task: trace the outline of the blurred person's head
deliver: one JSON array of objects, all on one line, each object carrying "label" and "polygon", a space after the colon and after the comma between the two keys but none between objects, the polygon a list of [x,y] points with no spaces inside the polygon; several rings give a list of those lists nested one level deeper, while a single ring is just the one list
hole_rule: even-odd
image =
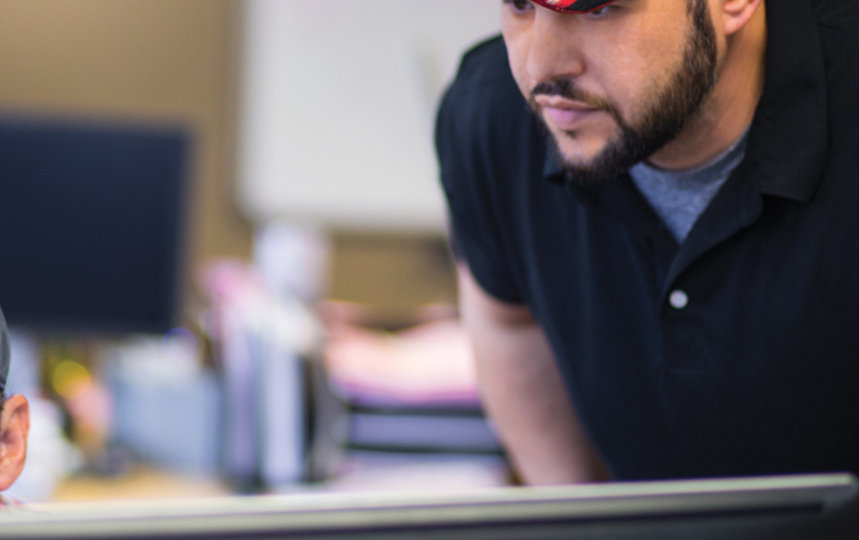
[{"label": "blurred person's head", "polygon": [[25,464],[29,426],[29,411],[27,399],[21,395],[13,395],[6,398],[6,384],[8,376],[10,360],[10,349],[5,320],[0,310],[0,408],[0,463],[0,491],[5,491],[13,484],[20,474]]}]

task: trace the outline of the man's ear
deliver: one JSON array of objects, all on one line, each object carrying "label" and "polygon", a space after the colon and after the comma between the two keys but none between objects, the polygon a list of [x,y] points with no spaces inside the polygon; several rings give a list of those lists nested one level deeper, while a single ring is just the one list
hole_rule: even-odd
[{"label": "man's ear", "polygon": [[13,395],[4,401],[0,415],[0,491],[4,491],[10,487],[19,476],[24,466],[26,458],[27,440],[29,429],[29,407],[26,398],[21,395]]},{"label": "man's ear", "polygon": [[726,35],[732,35],[744,27],[758,10],[763,11],[764,0],[719,0],[718,4],[720,8],[719,14],[722,19],[722,26]]}]

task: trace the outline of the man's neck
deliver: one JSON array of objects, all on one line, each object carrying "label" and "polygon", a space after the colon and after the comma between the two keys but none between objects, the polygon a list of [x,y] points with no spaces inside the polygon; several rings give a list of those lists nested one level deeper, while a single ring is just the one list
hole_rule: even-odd
[{"label": "man's neck", "polygon": [[651,165],[670,170],[680,170],[694,168],[709,162],[724,152],[741,137],[751,123],[763,90],[764,78],[764,61],[766,45],[766,23],[763,3],[745,27],[727,38],[717,82],[697,116],[693,117],[678,137],[654,154],[648,161]]}]

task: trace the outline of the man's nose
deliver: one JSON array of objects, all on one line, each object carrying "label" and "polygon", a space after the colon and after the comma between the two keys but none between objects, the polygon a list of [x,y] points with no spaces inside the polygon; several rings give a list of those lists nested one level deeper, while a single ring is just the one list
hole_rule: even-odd
[{"label": "man's nose", "polygon": [[584,72],[585,64],[582,46],[583,37],[579,27],[579,15],[558,13],[535,5],[536,10],[530,38],[531,42],[527,59],[526,69],[533,83],[545,82],[561,78],[576,78]]}]

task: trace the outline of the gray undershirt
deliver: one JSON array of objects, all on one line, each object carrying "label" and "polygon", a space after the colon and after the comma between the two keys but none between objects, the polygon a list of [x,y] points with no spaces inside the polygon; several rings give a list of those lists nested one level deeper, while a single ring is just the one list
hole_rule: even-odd
[{"label": "gray undershirt", "polygon": [[632,180],[679,243],[685,239],[695,222],[745,155],[747,136],[747,131],[728,149],[709,163],[693,169],[678,171],[664,170],[642,162],[632,167],[629,171]]}]

